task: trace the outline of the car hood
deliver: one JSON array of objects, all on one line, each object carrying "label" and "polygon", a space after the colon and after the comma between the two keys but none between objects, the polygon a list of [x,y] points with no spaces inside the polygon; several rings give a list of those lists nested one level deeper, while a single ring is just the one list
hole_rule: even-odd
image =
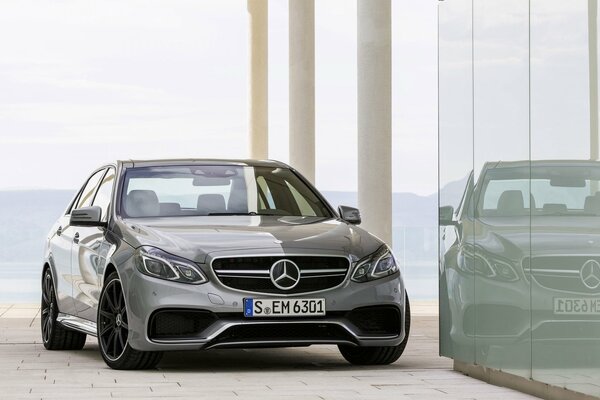
[{"label": "car hood", "polygon": [[359,259],[375,251],[382,245],[381,241],[361,228],[339,220],[316,217],[233,216],[200,216],[196,217],[171,217],[124,219],[117,222],[124,240],[135,248],[142,246],[152,246],[173,254],[204,264],[209,257],[230,252],[249,254],[270,254],[311,253],[341,255]]},{"label": "car hood", "polygon": [[530,217],[520,218],[482,218],[480,222],[475,225],[475,243],[490,253],[518,259],[529,255],[530,250],[537,255],[550,254],[561,254],[565,255],[574,254],[600,254],[600,218],[561,216],[536,216],[531,219],[531,233],[529,229]]}]

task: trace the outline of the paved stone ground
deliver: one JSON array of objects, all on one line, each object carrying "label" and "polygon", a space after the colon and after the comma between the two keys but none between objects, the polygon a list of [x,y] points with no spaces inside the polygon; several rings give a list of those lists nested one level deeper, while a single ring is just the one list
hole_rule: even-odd
[{"label": "paved stone ground", "polygon": [[412,306],[414,315],[411,337],[405,354],[394,365],[379,367],[357,367],[347,364],[334,346],[314,346],[306,348],[280,349],[220,350],[167,353],[157,370],[145,371],[115,371],[108,368],[101,358],[95,338],[90,338],[82,351],[46,351],[40,343],[39,326],[39,311],[36,305],[0,305],[0,399],[77,399],[136,398],[191,399],[330,400],[368,399],[372,400],[427,399],[445,400],[464,399],[535,399],[511,390],[490,385],[453,371],[451,360],[437,356],[437,322],[435,303],[417,303]]}]

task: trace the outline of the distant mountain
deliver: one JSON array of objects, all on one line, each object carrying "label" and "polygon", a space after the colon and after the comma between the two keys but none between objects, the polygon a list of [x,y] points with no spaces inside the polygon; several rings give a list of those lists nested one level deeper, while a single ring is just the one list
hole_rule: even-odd
[{"label": "distant mountain", "polygon": [[[39,297],[38,281],[39,273],[38,266],[42,259],[44,240],[52,225],[65,209],[74,192],[62,190],[13,190],[0,192],[0,290],[0,301],[33,301]],[[421,196],[410,193],[394,193],[392,219],[395,254],[400,261],[405,280],[413,298],[432,299],[437,297],[437,234],[437,193],[427,196]],[[344,205],[357,206],[357,192],[325,191],[323,193],[332,206]],[[464,180],[451,183],[442,189],[442,198],[449,201],[456,198],[460,199],[464,186]],[[18,291],[13,290],[15,283],[19,287]]]},{"label": "distant mountain", "polygon": [[[416,227],[435,226],[437,217],[437,195],[422,196],[411,193],[392,193],[392,226],[397,227],[407,226]],[[345,205],[357,207],[357,192],[328,191],[321,192],[334,208],[340,205]]]},{"label": "distant mountain", "polygon": [[465,176],[465,177],[459,180],[453,181],[444,186],[441,191],[440,200],[441,203],[440,206],[453,205],[451,206],[457,207],[464,193],[465,187],[469,176]]},{"label": "distant mountain", "polygon": [[[38,262],[42,254],[44,240],[52,225],[64,210],[75,191],[61,190],[12,190],[0,192],[0,262]],[[394,246],[396,251],[408,252],[417,260],[435,259],[435,246],[423,243],[437,241],[437,194],[422,196],[410,193],[394,193],[392,223],[394,231]],[[324,195],[333,206],[344,205],[357,206],[357,192],[323,191]],[[464,182],[456,181],[443,188],[444,198],[455,197],[462,193]]]},{"label": "distant mountain", "polygon": [[0,191],[0,262],[22,262],[39,261],[42,255],[44,240],[52,225],[64,210],[74,194],[74,191],[52,190],[33,190],[15,191]]}]

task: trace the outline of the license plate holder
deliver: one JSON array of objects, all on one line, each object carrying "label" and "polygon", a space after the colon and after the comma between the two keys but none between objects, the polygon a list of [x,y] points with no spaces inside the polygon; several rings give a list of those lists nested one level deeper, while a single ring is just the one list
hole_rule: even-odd
[{"label": "license plate holder", "polygon": [[246,318],[267,317],[289,317],[312,316],[325,316],[325,299],[321,298],[301,299],[303,298],[275,298],[271,299],[265,298],[244,298],[244,315]]},{"label": "license plate holder", "polygon": [[554,314],[561,315],[600,315],[600,298],[554,298]]}]

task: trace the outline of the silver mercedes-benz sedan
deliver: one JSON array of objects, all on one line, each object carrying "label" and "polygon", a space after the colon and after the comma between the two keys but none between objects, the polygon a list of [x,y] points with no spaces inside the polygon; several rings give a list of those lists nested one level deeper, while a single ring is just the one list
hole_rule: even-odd
[{"label": "silver mercedes-benz sedan", "polygon": [[387,245],[358,226],[361,216],[356,208],[340,206],[337,213],[305,178],[282,162],[245,160],[149,160],[145,161],[121,161],[101,167],[91,174],[48,234],[42,278],[42,334],[44,346],[50,350],[82,349],[88,335],[97,336],[102,357],[112,369],[141,369],[155,367],[164,351],[228,348],[308,346],[315,344],[336,344],[345,359],[354,364],[390,364],[399,358],[408,342],[410,323],[410,307],[397,261]]}]

